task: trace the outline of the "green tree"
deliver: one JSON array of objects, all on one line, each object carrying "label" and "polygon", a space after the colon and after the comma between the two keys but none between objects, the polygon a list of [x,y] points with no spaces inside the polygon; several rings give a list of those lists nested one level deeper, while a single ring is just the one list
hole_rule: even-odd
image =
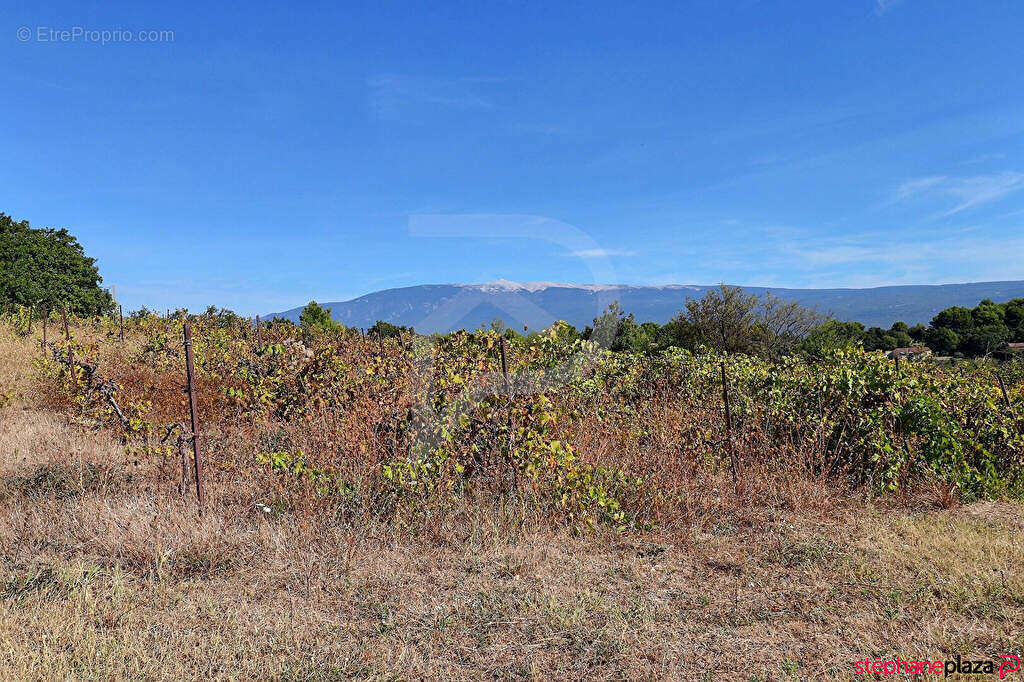
[{"label": "green tree", "polygon": [[1003,304],[1004,312],[1004,322],[1009,329],[1014,330],[1020,329],[1024,323],[1024,298],[1015,298]]},{"label": "green tree", "polygon": [[891,325],[890,330],[884,330],[879,327],[871,327],[864,333],[863,342],[864,350],[873,351],[879,350],[890,351],[896,348],[908,347],[913,345],[915,341],[907,324],[901,321],[897,321]]},{"label": "green tree", "polygon": [[988,355],[1004,349],[1010,337],[1009,330],[1002,324],[987,324],[982,326],[978,326],[966,336],[960,348],[965,354],[976,357]]},{"label": "green tree", "polygon": [[909,332],[909,327],[905,322],[897,321],[891,327],[888,334],[894,338],[896,343],[896,348],[908,347],[913,346],[914,340],[912,336]]},{"label": "green tree", "polygon": [[745,294],[740,287],[729,286],[722,283],[719,288],[710,290],[699,300],[688,300],[686,304],[689,320],[695,331],[699,342],[715,350],[732,353],[750,353],[754,351],[755,345],[754,325],[756,321],[755,310],[759,301],[757,296]]},{"label": "green tree", "polygon": [[960,306],[954,306],[943,310],[932,319],[931,326],[934,328],[945,328],[950,329],[959,335],[963,335],[973,329],[974,323],[971,310]]},{"label": "green tree", "polygon": [[863,324],[858,322],[848,322],[837,320],[828,320],[811,331],[801,345],[801,350],[809,355],[820,357],[827,355],[837,350],[849,350],[861,347],[865,337],[865,329]]},{"label": "green tree", "polygon": [[649,352],[661,349],[660,344],[662,326],[655,322],[648,321],[640,324],[638,332],[637,338],[641,347],[636,349]]},{"label": "green tree", "polygon": [[601,347],[616,351],[649,352],[656,349],[656,336],[659,325],[649,322],[638,324],[633,314],[625,314],[617,300],[613,301],[602,315],[594,320],[594,327],[586,327],[581,337],[595,342]]},{"label": "green tree", "polygon": [[978,304],[971,312],[974,327],[999,326],[1004,325],[1004,318],[1005,312],[1003,307],[986,298]]},{"label": "green tree", "polygon": [[397,338],[402,335],[413,335],[415,330],[411,327],[400,325],[395,325],[384,321],[378,320],[372,327],[367,330],[367,336],[375,339],[379,337],[386,338]]},{"label": "green tree", "polygon": [[775,357],[791,353],[825,317],[795,302],[787,302],[769,293],[762,297],[746,294],[741,288],[722,284],[719,288],[708,291],[702,299],[687,301],[687,316],[698,342],[719,351],[733,353],[744,353]]},{"label": "green tree", "polygon": [[219,328],[230,329],[239,329],[250,325],[252,321],[239,317],[234,311],[222,307],[220,308],[214,305],[210,305],[201,316]]},{"label": "green tree", "polygon": [[649,335],[649,329],[637,324],[633,314],[629,314],[620,321],[611,350],[618,351],[645,352],[650,351],[653,340]]},{"label": "green tree", "polygon": [[500,335],[504,333],[508,328],[507,326],[501,317],[495,317],[489,324],[489,329],[495,332]]},{"label": "green tree", "polygon": [[871,327],[866,331],[863,342],[864,349],[868,351],[877,351],[875,350],[890,351],[900,346],[895,335],[884,330],[879,327]]},{"label": "green tree", "polygon": [[593,328],[589,334],[584,334],[586,338],[596,343],[602,348],[612,349],[619,334],[620,325],[626,316],[618,301],[613,301],[600,317],[594,319]]},{"label": "green tree", "polygon": [[933,326],[925,333],[925,341],[928,347],[935,353],[939,355],[953,355],[959,348],[961,341],[960,336],[949,327],[939,327]]},{"label": "green tree", "polygon": [[[571,324],[563,320],[557,320],[548,327],[546,333],[552,333],[560,345],[568,345],[580,339],[582,334]],[[507,333],[512,332],[514,336],[514,330],[508,329],[505,333],[507,338]]]},{"label": "green tree", "polygon": [[28,221],[17,222],[4,213],[0,213],[0,304],[32,305],[41,303],[51,309],[65,304],[69,312],[84,316],[101,314],[113,311],[113,300],[108,290],[100,287],[102,281],[93,258],[87,257],[77,239],[65,229],[31,228]]},{"label": "green tree", "polygon": [[1016,298],[1002,304],[1004,315],[1004,323],[1007,328],[1011,342],[1020,342],[1024,341],[1024,298]]},{"label": "green tree", "polygon": [[697,344],[697,333],[687,316],[685,312],[680,312],[664,325],[660,329],[657,336],[657,344],[660,349],[666,349],[672,347],[681,348],[693,351]]},{"label": "green tree", "polygon": [[756,310],[755,333],[757,351],[759,355],[775,358],[792,353],[812,331],[826,319],[815,311],[794,301],[787,302],[768,292],[760,299]]},{"label": "green tree", "polygon": [[331,309],[322,307],[315,301],[310,301],[306,307],[300,313],[300,325],[307,328],[315,328],[324,330],[335,329],[341,326],[332,320],[331,315]]}]

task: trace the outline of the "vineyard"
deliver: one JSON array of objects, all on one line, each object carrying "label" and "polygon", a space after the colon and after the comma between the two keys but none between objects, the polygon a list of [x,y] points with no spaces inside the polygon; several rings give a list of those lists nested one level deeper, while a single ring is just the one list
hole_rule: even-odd
[{"label": "vineyard", "polygon": [[[278,323],[256,327],[233,314],[212,312],[201,315],[115,317],[65,323],[56,315],[35,366],[46,406],[65,412],[84,428],[115,431],[133,456],[155,464],[182,494],[199,480],[190,469],[196,455],[217,487],[239,478],[256,497],[249,502],[280,515],[308,507],[350,522],[375,518],[411,527],[467,504],[499,507],[507,515],[566,525],[578,531],[606,526],[621,532],[690,523],[694,514],[708,513],[706,491],[743,497],[791,495],[797,482],[897,496],[928,487],[960,501],[1024,496],[1024,410],[1015,408],[1024,392],[1024,367],[1017,365],[896,363],[879,353],[838,352],[817,361],[787,358],[777,362],[672,349],[658,354],[612,353],[584,340],[563,341],[558,324],[540,334],[508,340],[493,332],[383,338],[341,328],[325,329]],[[191,328],[198,440],[191,437],[184,324]],[[6,322],[28,332],[24,316]]]},{"label": "vineyard", "polygon": [[954,654],[995,657],[1024,648],[1024,561],[1019,542],[1024,475],[1024,369],[1019,364],[895,362],[876,352],[851,351],[778,360],[672,349],[647,353],[605,351],[557,326],[528,337],[481,332],[426,337],[395,329],[381,336],[335,326],[259,324],[213,309],[200,315],[75,318],[52,313],[44,324],[16,311],[0,322],[0,675],[12,679],[143,678],[264,679],[848,679],[855,659],[912,653],[938,660]]}]

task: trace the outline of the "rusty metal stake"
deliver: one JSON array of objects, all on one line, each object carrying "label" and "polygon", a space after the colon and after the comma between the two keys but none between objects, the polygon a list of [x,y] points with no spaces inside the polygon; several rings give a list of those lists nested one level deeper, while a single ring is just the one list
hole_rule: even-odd
[{"label": "rusty metal stake", "polygon": [[738,461],[736,456],[732,438],[732,422],[727,379],[726,366],[725,362],[721,362],[721,368],[722,388],[726,427],[726,442],[730,459],[733,480],[737,495],[741,492],[740,485]]},{"label": "rusty metal stake", "polygon": [[1001,390],[1006,407],[1012,412],[1012,404],[1008,394],[1008,392],[1003,379],[1001,375],[997,372],[992,371],[996,377]]},{"label": "rusty metal stake", "polygon": [[506,344],[504,336],[500,336],[499,339],[500,354],[501,366],[504,382],[505,391],[507,395],[510,395],[506,352]]},{"label": "rusty metal stake", "polygon": [[512,393],[508,373],[508,369],[506,343],[504,336],[499,336],[499,343],[501,366],[505,393],[507,398],[508,461],[507,462],[512,472],[512,481],[515,494],[519,494],[518,468],[512,458],[514,445],[514,427],[512,413]]},{"label": "rusty metal stake", "polygon": [[202,466],[200,454],[200,443],[199,422],[197,413],[193,358],[192,339],[190,325],[185,321],[184,326],[184,338],[186,357],[186,369],[192,434],[193,466],[199,515],[203,514],[205,498],[202,483]]},{"label": "rusty metal stake", "polygon": [[184,497],[188,491],[188,470],[189,468],[186,447],[187,440],[183,434],[179,434],[177,438],[177,445],[179,456],[181,463],[181,478],[179,488],[180,494]]},{"label": "rusty metal stake", "polygon": [[70,342],[70,334],[69,329],[67,312],[66,307],[62,307],[62,314],[63,330],[66,341]]}]

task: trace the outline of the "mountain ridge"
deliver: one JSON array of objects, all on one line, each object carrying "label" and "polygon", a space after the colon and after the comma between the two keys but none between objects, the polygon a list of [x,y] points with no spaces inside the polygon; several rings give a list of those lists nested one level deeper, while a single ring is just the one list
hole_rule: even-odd
[{"label": "mountain ridge", "polygon": [[[662,324],[685,307],[686,300],[699,297],[719,285],[636,285],[580,284],[549,282],[516,282],[500,279],[491,282],[464,284],[427,284],[381,290],[348,300],[320,303],[332,309],[332,319],[351,327],[370,327],[378,320],[413,327],[420,333],[445,332],[461,328],[474,329],[499,316],[509,327],[540,329],[561,318],[580,328],[590,323],[613,301],[618,301],[625,312],[634,314],[638,322],[653,321]],[[748,293],[762,295],[768,291],[785,300],[792,300],[838,318],[886,328],[898,320],[912,324],[927,323],[942,309],[956,305],[972,307],[985,298],[1002,301],[1024,296],[1024,281],[1005,281],[923,285],[895,285],[865,288],[804,289],[779,287],[741,286]],[[281,312],[268,314],[266,318],[283,318],[297,321],[304,305]]]}]

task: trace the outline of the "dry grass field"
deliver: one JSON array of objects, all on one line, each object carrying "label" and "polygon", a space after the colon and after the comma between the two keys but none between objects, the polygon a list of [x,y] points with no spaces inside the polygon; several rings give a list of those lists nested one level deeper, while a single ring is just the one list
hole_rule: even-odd
[{"label": "dry grass field", "polygon": [[0,522],[0,679],[556,679],[795,680],[856,679],[853,662],[866,658],[991,658],[1024,651],[1024,508],[1013,502],[982,502],[943,509],[943,495],[924,492],[886,500],[821,487],[804,493],[805,504],[782,504],[752,496],[670,529],[619,533],[602,529],[583,533],[537,524],[516,523],[500,509],[467,505],[462,513],[438,518],[429,533],[407,533],[393,524],[341,523],[329,517],[269,513],[238,485],[217,478],[209,491],[210,506],[201,520],[156,464],[133,456],[109,432],[86,429],[37,401],[29,342],[4,334],[0,344]]}]

